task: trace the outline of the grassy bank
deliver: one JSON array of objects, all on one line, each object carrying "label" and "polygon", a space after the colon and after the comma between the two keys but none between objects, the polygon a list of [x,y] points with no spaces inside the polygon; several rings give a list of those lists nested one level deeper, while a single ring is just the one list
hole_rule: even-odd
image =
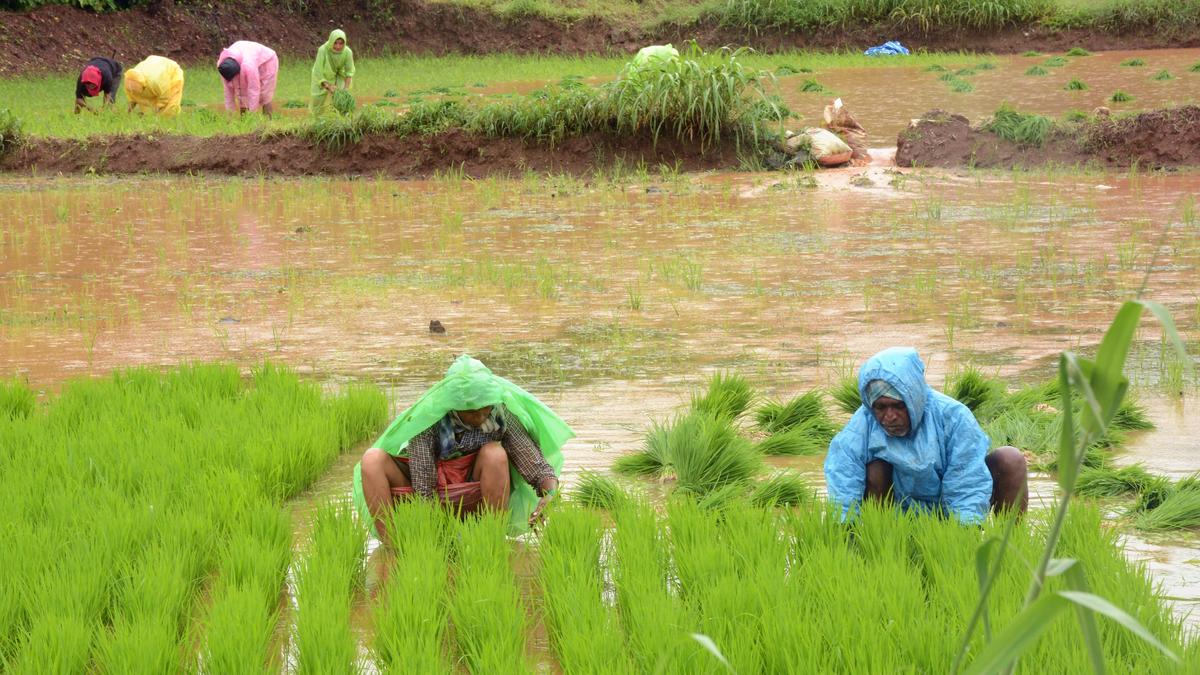
[{"label": "grassy bank", "polygon": [[170,672],[194,670],[198,653],[205,667],[228,673],[278,662],[271,645],[285,572],[291,563],[291,524],[283,503],[313,482],[340,453],[379,429],[388,408],[380,390],[356,387],[333,397],[278,366],[264,365],[247,380],[232,366],[195,365],[160,373],[149,370],[122,371],[104,379],[68,382],[60,395],[41,405],[23,382],[0,383],[0,540],[0,659],[0,667],[9,672]]}]

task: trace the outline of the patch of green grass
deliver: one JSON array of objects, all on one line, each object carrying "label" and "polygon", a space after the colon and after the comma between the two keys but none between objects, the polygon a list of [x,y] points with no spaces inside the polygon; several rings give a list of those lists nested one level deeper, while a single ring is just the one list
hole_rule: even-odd
[{"label": "patch of green grass", "polygon": [[1140,58],[1133,58],[1122,61],[1119,65],[1125,67],[1142,67],[1146,65],[1146,61]]},{"label": "patch of green grass", "polygon": [[1087,84],[1078,79],[1072,79],[1064,86],[1064,90],[1073,91],[1083,91],[1089,88]]},{"label": "patch of green grass", "polygon": [[1022,145],[1040,147],[1044,144],[1053,126],[1053,122],[1047,117],[1035,114],[1020,113],[1006,103],[1001,106],[994,114],[992,120],[987,123],[984,128],[1000,137]]},{"label": "patch of green grass", "polygon": [[1073,47],[1065,52],[1065,55],[1069,57],[1077,57],[1090,56],[1091,52],[1087,50],[1080,47]]},{"label": "patch of green grass", "polygon": [[1133,96],[1121,90],[1117,90],[1111,95],[1109,100],[1115,103],[1130,102],[1134,100]]},{"label": "patch of green grass", "polygon": [[1166,81],[1174,79],[1174,76],[1168,71],[1164,69],[1157,72],[1151,79],[1157,81]]},{"label": "patch of green grass", "polygon": [[1030,76],[1045,76],[1050,73],[1044,68],[1040,66],[1032,66],[1025,71],[1025,75]]}]

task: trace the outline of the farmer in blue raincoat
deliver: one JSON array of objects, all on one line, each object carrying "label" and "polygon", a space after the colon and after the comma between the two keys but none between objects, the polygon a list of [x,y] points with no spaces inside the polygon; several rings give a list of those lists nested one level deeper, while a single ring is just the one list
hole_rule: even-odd
[{"label": "farmer in blue raincoat", "polygon": [[863,499],[894,500],[903,508],[928,508],[946,512],[965,524],[981,524],[990,510],[1017,509],[1023,513],[1028,505],[1027,470],[1024,455],[1017,449],[1007,445],[989,453],[991,442],[967,407],[949,396],[933,390],[924,380],[925,367],[914,348],[892,347],[873,356],[860,368],[858,384],[863,404],[831,442],[824,466],[829,496],[842,505],[844,515],[854,510]]}]

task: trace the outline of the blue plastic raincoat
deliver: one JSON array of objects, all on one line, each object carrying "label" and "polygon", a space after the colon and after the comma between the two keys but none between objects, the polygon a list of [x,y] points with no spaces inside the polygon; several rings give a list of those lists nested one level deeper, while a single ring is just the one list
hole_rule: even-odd
[{"label": "blue plastic raincoat", "polygon": [[864,495],[867,463],[876,459],[885,460],[893,466],[893,495],[903,508],[940,508],[952,513],[962,524],[982,523],[989,511],[993,480],[984,460],[990,447],[990,440],[967,407],[950,397],[933,390],[924,380],[925,367],[914,348],[894,347],[885,350],[870,358],[860,370],[858,384],[862,401],[867,401],[867,384],[876,379],[886,380],[901,394],[909,414],[911,427],[906,437],[889,436],[865,404],[859,407],[845,427],[831,442],[824,466],[829,496],[843,506],[843,517],[858,506]]}]

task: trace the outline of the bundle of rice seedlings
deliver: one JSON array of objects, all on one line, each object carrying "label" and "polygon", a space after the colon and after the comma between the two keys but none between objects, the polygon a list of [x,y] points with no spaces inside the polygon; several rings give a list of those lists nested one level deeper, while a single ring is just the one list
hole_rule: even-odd
[{"label": "bundle of rice seedlings", "polygon": [[28,384],[21,380],[14,379],[9,381],[0,380],[0,419],[26,418],[31,414],[35,406],[36,396]]},{"label": "bundle of rice seedlings", "polygon": [[356,101],[353,95],[348,91],[344,89],[339,89],[334,92],[332,100],[333,108],[339,113],[343,115],[349,115],[356,109]]},{"label": "bundle of rice seedlings", "polygon": [[1089,51],[1080,47],[1073,47],[1065,52],[1066,56],[1078,57],[1083,56],[1089,56],[1092,54]]},{"label": "bundle of rice seedlings", "polygon": [[1137,58],[1132,58],[1121,62],[1119,65],[1126,67],[1141,67],[1146,65],[1146,63],[1143,59]]},{"label": "bundle of rice seedlings", "polygon": [[675,470],[678,489],[700,495],[730,484],[744,484],[759,471],[762,465],[762,458],[750,442],[740,435],[728,419],[692,414],[681,419],[671,427],[667,435],[668,455]]},{"label": "bundle of rice seedlings", "polygon": [[1005,103],[995,112],[991,121],[985,126],[986,130],[992,132],[998,136],[1022,145],[1038,147],[1042,146],[1053,127],[1053,122],[1047,117],[1041,115],[1021,113]]},{"label": "bundle of rice seedlings", "polygon": [[1119,469],[1107,468],[1086,469],[1080,473],[1076,486],[1076,490],[1079,495],[1087,497],[1112,497],[1132,493],[1139,493],[1152,482],[1154,477],[1150,474],[1140,465],[1133,465]]},{"label": "bundle of rice seedlings", "polygon": [[1176,530],[1200,527],[1200,489],[1187,489],[1174,491],[1155,508],[1141,513],[1135,518],[1135,526],[1139,529],[1147,531],[1161,531]]},{"label": "bundle of rice seedlings", "polygon": [[293,99],[285,102],[282,107],[286,109],[298,109],[307,107],[308,104],[303,101]]},{"label": "bundle of rice seedlings", "polygon": [[669,471],[672,465],[670,454],[670,433],[676,422],[663,423],[653,422],[644,442],[643,450],[621,456],[613,463],[613,470],[620,474],[643,477],[662,477]]},{"label": "bundle of rice seedlings", "polygon": [[588,470],[581,472],[578,482],[569,493],[569,497],[573,501],[589,507],[607,509],[615,508],[626,501],[629,497],[617,482],[610,477]]},{"label": "bundle of rice seedlings", "polygon": [[847,376],[839,381],[830,391],[831,396],[837,404],[838,408],[848,414],[853,415],[858,409],[862,405],[861,396],[858,386],[858,380],[856,376]]},{"label": "bundle of rice seedlings", "polygon": [[1072,79],[1064,86],[1064,90],[1075,91],[1082,91],[1088,89],[1088,85],[1079,79]]},{"label": "bundle of rice seedlings", "polygon": [[1200,72],[1200,62],[1198,62],[1190,66],[1189,71],[1192,72]]},{"label": "bundle of rice seedlings", "polygon": [[692,395],[691,408],[695,411],[718,417],[724,417],[732,420],[737,418],[743,414],[755,397],[754,389],[745,378],[735,373],[716,373],[709,378],[706,392],[702,395]]},{"label": "bundle of rice seedlings", "polygon": [[812,390],[785,403],[773,400],[765,403],[756,411],[755,416],[757,424],[761,429],[769,433],[787,430],[811,419],[828,419],[828,414],[825,410],[822,391],[818,390]]},{"label": "bundle of rice seedlings", "polygon": [[830,439],[813,433],[805,424],[797,427],[773,434],[756,444],[756,450],[764,455],[777,456],[811,456],[823,454],[827,451]]},{"label": "bundle of rice seedlings", "polygon": [[1110,423],[1110,427],[1123,430],[1152,430],[1156,427],[1149,417],[1147,410],[1142,406],[1131,396],[1126,396]]},{"label": "bundle of rice seedlings", "polygon": [[1039,57],[1044,55],[1040,52],[1035,50],[1028,50],[1024,52],[1023,51],[1022,56],[1027,57]]},{"label": "bundle of rice seedlings", "polygon": [[1177,482],[1175,486],[1177,490],[1185,490],[1200,489],[1200,472],[1197,472],[1186,477]]},{"label": "bundle of rice seedlings", "polygon": [[1024,74],[1028,76],[1045,76],[1049,74],[1049,71],[1044,68],[1040,66],[1032,66],[1026,70]]},{"label": "bundle of rice seedlings", "polygon": [[1137,500],[1131,509],[1134,513],[1155,510],[1162,504],[1175,492],[1175,488],[1167,478],[1159,476],[1154,476],[1144,484]]},{"label": "bundle of rice seedlings", "polygon": [[943,66],[939,64],[932,64],[924,69],[925,72],[945,72],[947,69]]},{"label": "bundle of rice seedlings", "polygon": [[1115,103],[1124,102],[1129,102],[1134,100],[1133,96],[1127,93],[1120,90],[1116,90],[1110,98],[1110,101]]},{"label": "bundle of rice seedlings", "polygon": [[1055,56],[1056,57],[1051,57],[1042,63],[1046,67],[1053,68],[1066,66],[1068,62],[1066,58]]},{"label": "bundle of rice seedlings", "polygon": [[807,93],[821,93],[827,91],[824,86],[814,79],[808,78],[803,82],[799,88],[799,91]]},{"label": "bundle of rice seedlings", "polygon": [[806,502],[812,499],[814,493],[801,476],[792,472],[781,472],[765,480],[757,482],[750,494],[750,500],[753,505],[761,507],[774,506],[788,506]]},{"label": "bundle of rice seedlings", "polygon": [[974,85],[965,80],[959,79],[955,79],[949,83],[951,91],[955,93],[969,93],[974,91]]},{"label": "bundle of rice seedlings", "polygon": [[1174,76],[1168,71],[1164,69],[1156,73],[1152,78],[1153,80],[1158,81],[1165,81],[1169,80],[1174,79]]},{"label": "bundle of rice seedlings", "polygon": [[993,70],[997,68],[996,64],[992,62],[982,62],[975,65],[973,69],[982,71]]},{"label": "bundle of rice seedlings", "polygon": [[726,485],[715,489],[696,500],[696,504],[703,510],[718,510],[726,508],[731,504],[746,497],[747,485],[738,483]]},{"label": "bundle of rice seedlings", "polygon": [[966,406],[974,413],[985,407],[996,403],[1004,398],[1005,386],[1003,382],[997,378],[986,376],[976,368],[969,366],[952,375],[947,385],[945,393]]}]

